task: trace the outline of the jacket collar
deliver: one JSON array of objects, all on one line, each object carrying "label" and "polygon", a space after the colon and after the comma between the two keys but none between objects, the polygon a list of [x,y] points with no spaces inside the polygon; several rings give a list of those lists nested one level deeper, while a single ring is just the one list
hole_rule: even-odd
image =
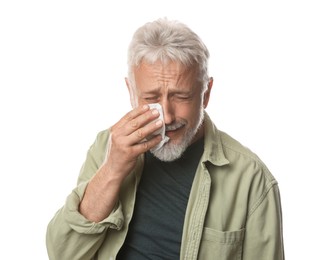
[{"label": "jacket collar", "polygon": [[204,153],[202,158],[202,162],[204,162],[208,161],[217,166],[222,166],[226,164],[230,164],[224,153],[223,148],[222,140],[221,140],[219,131],[211,120],[207,112],[205,112],[204,123]]}]

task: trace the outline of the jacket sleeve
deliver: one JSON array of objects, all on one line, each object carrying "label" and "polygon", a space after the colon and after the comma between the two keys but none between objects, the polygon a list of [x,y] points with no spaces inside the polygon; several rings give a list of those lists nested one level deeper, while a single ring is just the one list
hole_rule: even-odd
[{"label": "jacket sleeve", "polygon": [[247,219],[244,244],[243,253],[243,259],[248,260],[284,260],[283,232],[282,231],[282,216],[279,189],[277,183],[268,186],[268,189],[251,210]]},{"label": "jacket sleeve", "polygon": [[78,207],[82,199],[87,185],[90,179],[95,173],[100,166],[104,159],[108,136],[108,132],[101,132],[98,136],[95,142],[88,151],[86,160],[80,172],[78,180],[78,185],[70,194],[67,198],[64,206],[59,210],[48,224],[46,238],[46,242],[49,259],[56,260],[92,259],[95,254],[103,242],[106,234],[109,228],[120,230],[123,224],[123,216],[121,204],[118,204],[107,218],[98,223],[91,222],[79,213]]}]

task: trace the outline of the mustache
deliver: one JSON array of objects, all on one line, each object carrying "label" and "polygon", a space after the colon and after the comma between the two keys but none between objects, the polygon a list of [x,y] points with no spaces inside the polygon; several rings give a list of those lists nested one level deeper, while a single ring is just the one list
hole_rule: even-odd
[{"label": "mustache", "polygon": [[185,120],[178,120],[178,121],[174,123],[169,125],[165,125],[165,131],[172,131],[180,128],[186,125],[187,123],[187,121]]}]

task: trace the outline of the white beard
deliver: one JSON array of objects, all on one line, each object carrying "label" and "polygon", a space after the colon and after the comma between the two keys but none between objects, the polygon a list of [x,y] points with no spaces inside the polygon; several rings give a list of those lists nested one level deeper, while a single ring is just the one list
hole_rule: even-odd
[{"label": "white beard", "polygon": [[[181,157],[181,156],[190,144],[197,133],[204,120],[204,109],[202,106],[200,109],[200,114],[197,122],[195,126],[190,128],[185,132],[181,142],[180,144],[175,144],[170,141],[165,144],[159,149],[151,153],[161,161],[173,161]],[[187,127],[187,122],[183,121],[182,122],[178,122],[171,126],[166,126],[166,129],[173,128],[175,124],[176,125],[182,124],[182,125],[186,124]]]}]

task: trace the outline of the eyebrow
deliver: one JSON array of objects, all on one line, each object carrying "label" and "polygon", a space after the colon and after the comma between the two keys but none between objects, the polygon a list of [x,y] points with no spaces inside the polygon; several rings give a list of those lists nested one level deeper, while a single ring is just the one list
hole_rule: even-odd
[{"label": "eyebrow", "polygon": [[[178,89],[173,89],[170,91],[168,91],[168,94],[184,94],[189,95],[193,93],[195,91],[193,90],[189,90],[185,91]],[[160,88],[158,88],[151,90],[138,93],[142,96],[147,95],[155,95],[160,94]]]}]

